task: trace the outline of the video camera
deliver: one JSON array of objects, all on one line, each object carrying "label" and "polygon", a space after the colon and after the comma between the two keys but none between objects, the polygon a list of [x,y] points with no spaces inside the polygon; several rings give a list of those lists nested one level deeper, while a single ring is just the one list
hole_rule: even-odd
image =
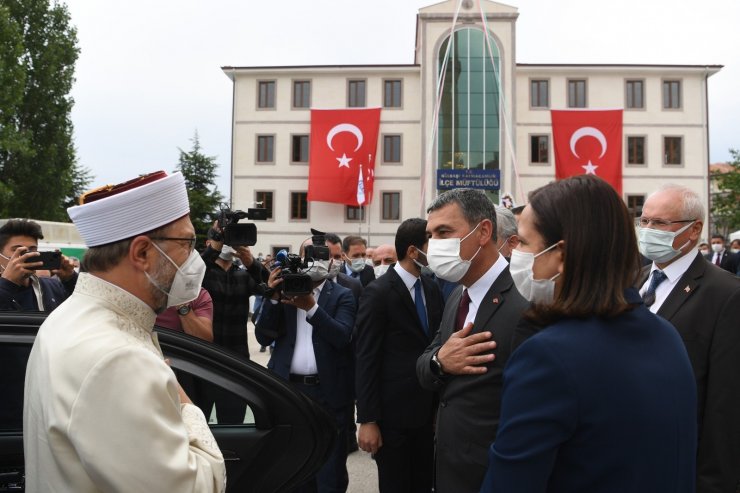
[{"label": "video camera", "polygon": [[222,207],[219,212],[217,222],[220,232],[211,229],[210,239],[221,242],[232,247],[243,246],[251,246],[257,243],[257,229],[255,224],[251,223],[247,223],[237,224],[240,219],[263,220],[267,220],[267,209],[259,208],[249,208],[246,212],[239,210],[233,211],[226,207]]},{"label": "video camera", "polygon": [[313,266],[315,261],[322,260],[330,260],[330,252],[325,241],[325,233],[316,230],[312,228],[312,244],[305,247],[303,259],[298,255],[290,253],[283,249],[279,251],[276,255],[275,267],[279,267],[282,269],[281,276],[283,280],[281,287],[283,293],[287,296],[293,296],[307,294],[311,293],[313,289],[313,280],[308,274],[304,273],[305,269],[309,269]]}]

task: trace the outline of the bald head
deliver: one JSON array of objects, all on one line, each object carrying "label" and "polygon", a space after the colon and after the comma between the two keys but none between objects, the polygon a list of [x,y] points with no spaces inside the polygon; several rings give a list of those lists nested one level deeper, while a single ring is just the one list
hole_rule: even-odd
[{"label": "bald head", "polygon": [[387,244],[383,244],[375,248],[373,255],[373,262],[375,266],[384,265],[389,265],[397,261],[397,257],[394,245]]}]

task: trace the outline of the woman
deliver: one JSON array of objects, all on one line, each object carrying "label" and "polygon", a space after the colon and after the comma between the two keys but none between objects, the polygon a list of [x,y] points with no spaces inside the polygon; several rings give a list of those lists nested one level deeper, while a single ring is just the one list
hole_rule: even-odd
[{"label": "woman", "polygon": [[481,492],[589,492],[694,492],[696,441],[696,391],[691,366],[680,337],[670,324],[647,311],[633,287],[638,271],[639,257],[633,223],[622,200],[607,183],[595,177],[579,176],[552,183],[533,192],[518,224],[520,244],[512,253],[510,270],[518,290],[535,304],[526,317],[544,328],[516,349],[505,368],[500,427],[489,454],[489,467]]}]

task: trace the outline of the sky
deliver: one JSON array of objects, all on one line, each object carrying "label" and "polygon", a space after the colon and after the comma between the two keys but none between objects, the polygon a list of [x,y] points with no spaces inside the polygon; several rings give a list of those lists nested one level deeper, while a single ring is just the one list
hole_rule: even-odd
[{"label": "sky", "polygon": [[[197,130],[203,153],[215,157],[219,167],[218,189],[228,197],[231,150],[232,83],[220,68],[224,66],[251,66],[348,64],[411,64],[414,56],[416,15],[419,8],[436,3],[432,0],[293,0],[269,1],[243,0],[60,0],[69,8],[72,24],[77,27],[80,52],[72,95],[75,101],[72,116],[78,161],[93,172],[93,186],[117,183],[149,171],[176,169],[180,149],[189,150]],[[512,0],[505,3],[519,8],[516,45],[517,63],[579,63],[725,65],[721,71],[709,79],[710,163],[728,161],[730,148],[740,149],[740,43],[740,0],[706,0],[698,3],[681,0]]]}]

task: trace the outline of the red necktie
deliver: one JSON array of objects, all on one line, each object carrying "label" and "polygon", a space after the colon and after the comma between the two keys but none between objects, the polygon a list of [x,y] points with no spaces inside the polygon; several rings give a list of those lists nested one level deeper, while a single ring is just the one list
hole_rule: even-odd
[{"label": "red necktie", "polygon": [[467,289],[464,289],[458,308],[456,318],[456,326],[455,331],[458,331],[462,329],[465,323],[469,310],[470,298]]},{"label": "red necktie", "polygon": [[720,264],[720,259],[721,257],[720,253],[716,253],[715,256],[715,265],[719,266]]}]

